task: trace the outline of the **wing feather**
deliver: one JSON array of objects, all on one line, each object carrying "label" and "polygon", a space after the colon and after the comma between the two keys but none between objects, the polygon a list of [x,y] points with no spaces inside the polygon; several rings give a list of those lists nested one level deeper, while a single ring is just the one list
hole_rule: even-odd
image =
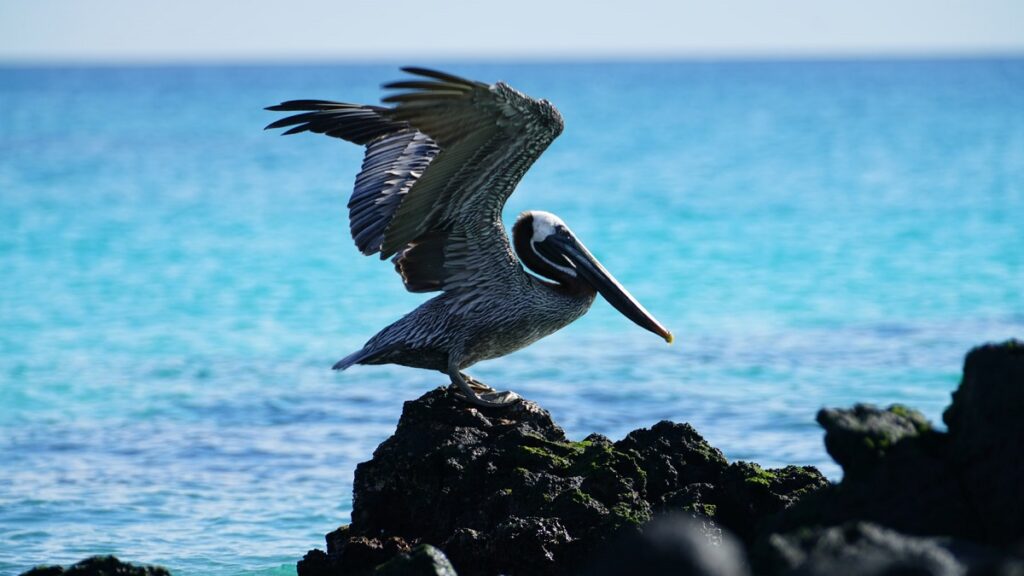
[{"label": "wing feather", "polygon": [[[447,227],[461,218],[488,221],[503,247],[509,244],[499,217],[501,208],[524,173],[562,130],[562,118],[550,104],[532,99],[501,83],[490,86],[438,72],[416,68],[405,68],[407,72],[434,79],[439,82],[412,81],[395,86],[412,90],[388,97],[385,101],[399,104],[388,114],[390,118],[407,122],[439,143],[443,150],[402,201],[386,231],[381,253],[382,258],[392,255],[428,230]],[[465,210],[470,204],[478,210]],[[463,88],[454,91],[452,85]]]},{"label": "wing feather", "polygon": [[398,129],[405,128],[406,124],[394,121],[381,114],[386,109],[372,106],[363,106],[320,100],[296,100],[265,108],[272,111],[302,111],[303,113],[284,118],[268,125],[265,129],[273,129],[290,126],[295,126],[283,134],[288,135],[308,131],[341,138],[354,143],[365,145],[373,140]]},{"label": "wing feather", "polygon": [[349,203],[351,231],[357,246],[365,255],[379,252],[382,259],[391,257],[408,290],[416,292],[442,290],[470,292],[480,283],[482,266],[495,266],[495,258],[507,263],[509,272],[517,266],[501,221],[501,208],[525,172],[562,130],[562,118],[548,102],[534,100],[500,82],[490,86],[442,72],[420,68],[402,68],[416,77],[387,84],[385,88],[400,91],[382,99],[394,107],[363,106],[320,100],[294,100],[267,109],[301,112],[270,124],[267,128],[288,128],[285,135],[309,131],[341,138],[368,147]]}]

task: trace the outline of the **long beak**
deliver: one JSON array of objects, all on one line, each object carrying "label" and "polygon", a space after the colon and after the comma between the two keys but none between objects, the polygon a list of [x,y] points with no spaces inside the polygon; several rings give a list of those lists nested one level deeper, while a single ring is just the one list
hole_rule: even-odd
[{"label": "long beak", "polygon": [[553,235],[548,238],[548,242],[554,241],[560,251],[573,263],[581,278],[592,286],[618,311],[638,325],[662,337],[670,344],[674,341],[673,335],[661,324],[614,278],[578,240],[571,236],[563,237]]}]

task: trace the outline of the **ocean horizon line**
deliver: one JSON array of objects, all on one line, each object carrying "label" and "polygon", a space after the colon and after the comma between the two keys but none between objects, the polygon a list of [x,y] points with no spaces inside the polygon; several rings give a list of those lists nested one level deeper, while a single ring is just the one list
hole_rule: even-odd
[{"label": "ocean horizon line", "polygon": [[340,55],[221,57],[182,58],[178,57],[100,58],[9,58],[0,56],[0,69],[61,68],[149,68],[292,67],[405,65],[428,62],[435,65],[612,65],[692,63],[696,64],[849,63],[891,62],[950,62],[1009,61],[1024,60],[1024,49],[1017,51],[911,51],[825,52],[821,53],[783,52],[756,53],[748,52],[696,52],[661,54],[628,54],[624,55],[598,54],[589,55],[557,54],[551,56],[507,54],[481,57],[449,54],[432,55],[345,56]]}]

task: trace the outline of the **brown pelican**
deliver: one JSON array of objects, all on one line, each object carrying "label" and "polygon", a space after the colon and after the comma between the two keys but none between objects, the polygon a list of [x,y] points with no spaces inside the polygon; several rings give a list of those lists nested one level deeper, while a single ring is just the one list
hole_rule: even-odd
[{"label": "brown pelican", "polygon": [[460,372],[479,361],[504,356],[560,329],[586,313],[598,293],[629,319],[671,343],[673,336],[638,303],[587,250],[559,218],[545,211],[522,212],[513,226],[511,247],[502,222],[502,208],[524,173],[562,131],[563,119],[547,100],[535,100],[500,82],[490,85],[419,67],[402,69],[418,78],[386,84],[384,88],[401,90],[383,99],[393,108],[315,100],[295,100],[266,108],[273,111],[302,112],[271,123],[267,128],[291,127],[284,135],[307,131],[325,134],[367,147],[349,204],[351,233],[360,252],[391,259],[407,290],[414,292],[443,291],[370,339],[362,349],[340,360],[333,368],[341,371],[355,364],[397,364],[445,372],[468,402],[487,407],[505,406],[520,398],[513,392],[498,392]]}]

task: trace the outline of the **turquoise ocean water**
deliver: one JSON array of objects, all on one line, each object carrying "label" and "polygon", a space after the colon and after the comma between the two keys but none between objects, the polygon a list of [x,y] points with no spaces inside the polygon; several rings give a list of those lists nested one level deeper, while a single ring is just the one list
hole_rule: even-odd
[{"label": "turquoise ocean water", "polygon": [[[339,375],[328,368],[425,297],[406,293],[388,263],[359,256],[347,235],[345,203],[361,159],[361,148],[321,136],[280,137],[260,129],[278,116],[260,108],[290,98],[324,98],[377,103],[380,83],[401,76],[390,66],[0,68],[0,574],[14,574],[38,562],[68,562],[96,552],[167,565],[180,575],[294,574],[293,562],[349,516],[353,468],[393,431],[403,402],[447,381],[442,375],[398,367],[358,367]],[[613,438],[663,419],[689,422],[732,459],[819,465],[833,479],[841,474],[825,453],[813,415],[821,406],[905,402],[937,420],[958,380],[963,355],[972,344],[1024,335],[1024,60],[518,65],[451,65],[447,70],[490,81],[499,79],[555,103],[566,119],[566,131],[529,173],[506,209],[507,222],[527,208],[558,213],[598,257],[678,338],[671,347],[622,318],[602,300],[579,322],[526,350],[470,370],[478,378],[541,402],[575,439],[596,431]]]}]

